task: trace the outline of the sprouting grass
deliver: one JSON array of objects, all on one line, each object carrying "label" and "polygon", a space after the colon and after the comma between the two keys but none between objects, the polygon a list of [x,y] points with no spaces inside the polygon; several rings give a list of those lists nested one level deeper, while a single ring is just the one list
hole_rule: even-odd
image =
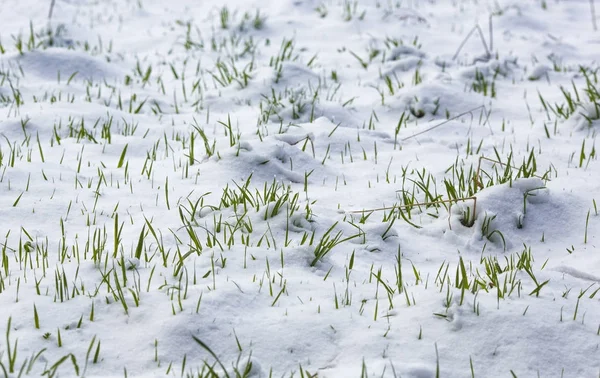
[{"label": "sprouting grass", "polygon": [[219,12],[219,16],[220,26],[222,29],[227,29],[229,28],[230,18],[230,12],[227,6],[223,6],[220,10]]},{"label": "sprouting grass", "polygon": [[327,230],[322,236],[317,243],[313,252],[315,256],[310,265],[314,266],[325,256],[332,251],[333,248],[342,243],[360,236],[359,234],[352,235],[344,238],[342,231],[338,231],[334,236],[333,232],[337,224],[337,222],[327,229]]},{"label": "sprouting grass", "polygon": [[[8,361],[8,373],[14,373],[16,368],[16,362],[18,350],[18,339],[14,341],[13,345],[10,336],[12,317],[9,317],[7,326],[6,331],[6,350]],[[5,369],[3,364],[2,366],[4,370]]]},{"label": "sprouting grass", "polygon": [[[68,23],[39,28],[32,23],[0,40],[0,54],[25,62],[37,53],[56,53],[55,47],[87,53],[99,66],[126,67],[124,77],[90,78],[85,67],[52,75],[52,88],[38,89],[29,64],[0,67],[0,108],[7,110],[0,146],[0,185],[7,214],[0,246],[0,296],[28,310],[18,323],[9,306],[5,341],[0,346],[0,370],[8,376],[49,375],[140,374],[125,363],[115,371],[114,342],[131,330],[115,328],[115,337],[107,337],[102,328],[121,321],[134,331],[138,317],[165,317],[165,324],[184,331],[198,319],[211,319],[211,333],[191,338],[208,360],[172,345],[171,335],[158,333],[139,345],[142,373],[211,377],[245,377],[257,374],[249,345],[264,343],[243,320],[235,330],[228,329],[218,312],[227,306],[237,318],[240,307],[214,304],[248,300],[248,318],[259,319],[263,309],[296,323],[298,311],[320,318],[343,343],[349,331],[330,319],[354,318],[354,332],[372,331],[386,338],[406,339],[391,322],[411,312],[420,318],[406,329],[410,342],[429,343],[434,335],[430,322],[453,323],[457,305],[483,323],[494,303],[501,312],[510,297],[528,302],[517,311],[529,320],[540,304],[577,292],[571,281],[561,297],[545,264],[555,259],[551,251],[541,265],[533,258],[541,232],[545,249],[554,250],[555,235],[548,229],[539,229],[553,219],[536,219],[528,204],[535,192],[527,191],[518,205],[520,234],[533,244],[521,247],[478,199],[482,191],[523,178],[569,177],[547,185],[553,200],[560,201],[564,193],[555,186],[595,175],[595,128],[600,110],[596,67],[573,67],[551,58],[556,69],[538,89],[539,106],[506,109],[503,102],[521,89],[520,68],[500,59],[506,52],[494,50],[492,31],[487,38],[480,27],[474,28],[449,62],[421,46],[427,16],[389,2],[373,6],[347,1],[315,3],[290,24],[299,31],[277,34],[287,17],[260,9],[237,9],[228,4],[210,8],[215,25],[182,16],[155,26],[173,46],[157,45],[152,54],[103,42],[77,41]],[[559,251],[566,264],[593,246],[597,208],[595,198],[587,213],[563,220],[586,228]],[[318,47],[301,34],[308,23],[317,31],[323,21],[349,37],[330,50]],[[564,306],[566,318],[583,322],[590,302],[600,291],[596,286]],[[457,58],[473,32],[480,35],[485,55],[466,63]],[[487,104],[462,112],[448,88],[459,85],[465,104],[484,99]],[[399,20],[420,35],[403,40],[387,29]],[[276,361],[260,355],[263,375],[283,375]],[[367,355],[355,375],[388,376],[390,369],[374,373]],[[146,5],[141,0],[123,13],[123,28],[131,12],[138,13]],[[313,360],[308,371],[299,364],[293,376],[315,376]],[[483,362],[475,355],[469,358],[471,377]],[[436,343],[436,376],[442,376],[442,361]],[[225,331],[234,335],[229,344],[215,342]],[[314,351],[293,351],[299,359],[314,357]],[[393,361],[398,351],[392,346],[382,353]],[[582,129],[570,128],[573,118],[590,126]],[[23,344],[36,346],[35,353],[25,356]],[[451,220],[458,205],[462,226]],[[69,308],[54,318],[47,309]],[[585,194],[574,186],[573,203]],[[355,28],[369,39],[353,40]],[[436,242],[418,247],[430,236]],[[381,28],[372,36],[371,23]],[[568,162],[561,154],[568,147]]]},{"label": "sprouting grass", "polygon": [[496,88],[495,81],[499,72],[497,69],[490,82],[484,75],[481,71],[477,70],[475,74],[475,79],[472,84],[471,89],[475,92],[480,93],[484,96],[489,96],[495,98],[497,93],[496,92]]},{"label": "sprouting grass", "polygon": [[252,78],[252,73],[254,66],[254,60],[248,63],[242,68],[235,67],[235,63],[232,58],[229,62],[225,61],[216,61],[215,70],[209,72],[216,83],[223,87],[226,87],[233,83],[237,83],[241,89],[248,86],[250,81]]},{"label": "sprouting grass", "polygon": [[592,125],[594,121],[600,119],[600,92],[597,87],[598,85],[598,79],[597,70],[582,66],[579,66],[579,72],[584,79],[584,84],[583,88],[578,88],[574,80],[571,81],[571,85],[566,87],[560,85],[560,89],[564,102],[560,104],[556,103],[553,105],[549,103],[539,94],[539,98],[542,105],[548,116],[552,113],[556,118],[566,120],[577,114],[584,118],[588,125]]}]

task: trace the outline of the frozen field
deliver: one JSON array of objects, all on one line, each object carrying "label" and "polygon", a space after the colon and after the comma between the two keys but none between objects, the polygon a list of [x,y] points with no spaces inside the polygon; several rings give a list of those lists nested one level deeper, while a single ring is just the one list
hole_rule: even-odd
[{"label": "frozen field", "polygon": [[173,377],[596,377],[600,376],[600,165],[595,145],[600,125],[600,32],[596,31],[594,2],[586,0],[264,0],[258,1],[56,0],[49,19],[50,0],[3,0],[0,6],[0,376]]}]

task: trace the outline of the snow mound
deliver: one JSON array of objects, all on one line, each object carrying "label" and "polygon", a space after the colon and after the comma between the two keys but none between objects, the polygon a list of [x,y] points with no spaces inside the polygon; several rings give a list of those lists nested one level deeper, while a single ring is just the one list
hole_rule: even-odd
[{"label": "snow mound", "polygon": [[21,66],[26,74],[36,76],[40,79],[48,81],[56,81],[59,73],[61,78],[66,80],[76,73],[76,78],[94,81],[101,81],[105,80],[112,81],[124,77],[125,73],[123,69],[109,63],[100,58],[93,57],[85,53],[63,48],[48,48],[50,49],[29,52],[12,58],[13,61]]}]

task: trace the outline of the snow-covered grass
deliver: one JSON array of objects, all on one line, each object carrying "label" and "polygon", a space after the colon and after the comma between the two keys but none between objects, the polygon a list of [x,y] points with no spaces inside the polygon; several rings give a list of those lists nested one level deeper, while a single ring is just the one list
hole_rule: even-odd
[{"label": "snow-covered grass", "polygon": [[192,0],[59,0],[53,1],[5,0],[0,10],[0,335],[0,376],[373,377],[591,377],[600,375],[600,255],[596,246],[600,232],[600,170],[595,146],[600,117],[600,84],[593,2],[582,0],[491,1],[283,0],[204,2]]}]

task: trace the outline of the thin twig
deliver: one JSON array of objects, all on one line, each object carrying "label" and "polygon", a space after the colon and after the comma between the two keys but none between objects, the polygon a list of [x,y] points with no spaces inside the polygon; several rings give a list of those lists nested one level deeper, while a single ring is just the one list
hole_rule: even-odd
[{"label": "thin twig", "polygon": [[594,0],[590,0],[590,8],[592,19],[592,23],[594,31],[597,31],[597,27],[595,11],[595,2]]},{"label": "thin twig", "polygon": [[476,25],[467,35],[460,45],[452,59],[453,60],[455,60],[462,49],[468,40],[471,36],[476,30],[478,31],[483,45],[486,51],[486,56],[489,57],[491,56],[490,51],[488,48],[486,41],[480,26]]},{"label": "thin twig", "polygon": [[363,214],[369,212],[382,211],[387,210],[404,209],[411,208],[417,206],[426,206],[447,203],[452,204],[450,203],[461,201],[473,200],[474,203],[473,208],[473,222],[469,222],[469,224],[473,224],[476,216],[477,198],[474,196],[470,197],[460,198],[454,199],[442,200],[430,202],[418,203],[407,205],[394,206],[360,210],[345,211],[345,213],[354,214]]},{"label": "thin twig", "polygon": [[490,14],[489,19],[489,30],[490,48],[490,53],[493,53],[493,25],[492,20],[493,14]]},{"label": "thin twig", "polygon": [[445,124],[456,119],[468,114],[471,114],[471,117],[473,117],[472,112],[482,108],[485,109],[485,105],[481,105],[472,109],[457,115],[442,122],[438,124],[420,132],[412,135],[408,137],[401,139],[401,141],[405,141],[407,140],[428,132]]},{"label": "thin twig", "polygon": [[0,243],[0,246],[9,250],[12,252],[16,252],[16,250],[7,246],[6,244]]},{"label": "thin twig", "polygon": [[51,3],[49,11],[48,18],[50,20],[52,18],[53,10],[55,4],[55,0],[51,0]]},{"label": "thin twig", "polygon": [[491,53],[489,49],[488,48],[483,32],[480,26],[478,24],[477,27],[476,27],[478,31],[483,45],[486,51],[486,56],[490,57],[491,55]]}]

